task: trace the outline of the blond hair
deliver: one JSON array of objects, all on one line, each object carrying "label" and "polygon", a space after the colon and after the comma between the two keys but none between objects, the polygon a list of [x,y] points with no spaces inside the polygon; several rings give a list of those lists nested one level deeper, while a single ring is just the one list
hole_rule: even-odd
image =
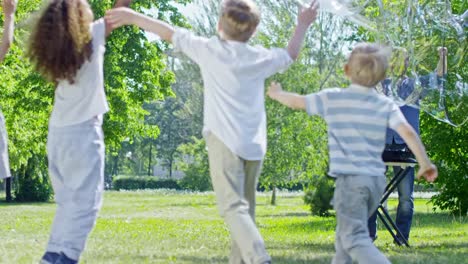
[{"label": "blond hair", "polygon": [[234,40],[244,42],[248,41],[254,33],[260,21],[260,14],[259,10],[257,6],[253,1],[249,0],[224,0],[222,4],[220,17],[219,22],[223,32],[228,38]]},{"label": "blond hair", "polygon": [[389,58],[391,53],[390,49],[373,43],[359,43],[353,50],[349,58],[348,64],[348,74],[352,82],[361,85],[368,87],[374,87],[385,78],[387,70],[389,66]]}]

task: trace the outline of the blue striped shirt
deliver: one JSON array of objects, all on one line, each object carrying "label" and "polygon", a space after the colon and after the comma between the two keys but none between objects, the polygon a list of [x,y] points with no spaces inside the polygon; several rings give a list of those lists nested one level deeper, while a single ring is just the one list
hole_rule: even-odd
[{"label": "blue striped shirt", "polygon": [[374,89],[353,84],[348,89],[328,89],[306,96],[306,109],[309,115],[318,115],[324,118],[328,126],[328,141],[330,161],[329,167],[329,174],[334,177],[342,175],[352,175],[383,176],[385,172],[385,166],[381,156],[385,146],[387,128],[395,129],[401,124],[407,122],[397,105],[390,99],[380,94]]}]

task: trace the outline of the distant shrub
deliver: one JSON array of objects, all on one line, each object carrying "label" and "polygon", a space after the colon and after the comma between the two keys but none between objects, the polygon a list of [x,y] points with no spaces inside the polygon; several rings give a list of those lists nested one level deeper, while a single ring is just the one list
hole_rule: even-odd
[{"label": "distant shrub", "polygon": [[153,189],[171,189],[180,190],[182,189],[177,180],[171,179],[159,179],[155,177],[145,176],[118,176],[113,179],[113,190],[130,190]]},{"label": "distant shrub", "polygon": [[333,208],[331,204],[331,201],[333,197],[334,188],[334,184],[333,180],[326,176],[316,176],[311,183],[307,189],[306,187],[304,200],[305,204],[310,205],[311,214],[319,216],[330,216],[329,210]]},{"label": "distant shrub", "polygon": [[196,191],[207,191],[212,190],[211,178],[209,173],[208,154],[206,148],[206,144],[204,139],[198,139],[193,136],[192,142],[179,146],[179,150],[182,156],[192,157],[190,161],[183,160],[183,159],[178,162],[178,165],[185,174],[184,178],[180,182],[180,184],[184,189]]},{"label": "distant shrub", "polygon": [[40,202],[49,201],[53,194],[53,191],[49,179],[47,167],[46,156],[34,155],[28,160],[28,163],[21,169],[15,172],[12,179],[15,199],[15,201],[22,202]]}]

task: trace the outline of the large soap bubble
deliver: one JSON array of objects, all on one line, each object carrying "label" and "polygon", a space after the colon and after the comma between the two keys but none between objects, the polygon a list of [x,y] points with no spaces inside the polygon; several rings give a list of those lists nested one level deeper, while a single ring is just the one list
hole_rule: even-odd
[{"label": "large soap bubble", "polygon": [[[465,53],[467,46],[468,11],[461,15],[453,14],[450,2],[445,0],[429,1],[408,0],[404,1],[360,0],[319,0],[322,12],[328,12],[345,19],[356,26],[355,28],[363,40],[379,42],[393,47],[394,52],[391,61],[391,68],[388,74],[388,78],[377,88],[383,93],[392,98],[400,105],[409,105],[422,110],[439,120],[458,127],[468,121],[468,77],[468,67],[465,62]],[[294,0],[295,2],[303,4],[309,0]]]}]

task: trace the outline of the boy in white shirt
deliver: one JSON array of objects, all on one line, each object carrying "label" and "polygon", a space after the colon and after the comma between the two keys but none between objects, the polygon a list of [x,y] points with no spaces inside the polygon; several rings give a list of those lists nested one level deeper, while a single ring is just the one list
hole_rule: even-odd
[{"label": "boy in white shirt", "polygon": [[163,40],[173,43],[175,49],[183,52],[200,66],[204,83],[204,135],[207,142],[211,177],[220,212],[229,228],[232,239],[230,263],[270,263],[271,259],[266,251],[264,242],[255,224],[255,195],[256,187],[266,149],[266,118],[264,102],[264,85],[265,79],[280,71],[286,70],[298,55],[307,29],[316,18],[318,5],[315,1],[309,6],[300,10],[297,27],[287,49],[267,49],[257,46],[251,46],[246,44],[255,32],[260,20],[260,14],[256,5],[250,0],[224,0],[222,5],[218,28],[219,37],[205,38],[196,36],[184,29],[175,29],[162,21],[153,19],[125,8],[115,9],[108,12],[106,16],[112,28],[133,24],[159,35]]}]

